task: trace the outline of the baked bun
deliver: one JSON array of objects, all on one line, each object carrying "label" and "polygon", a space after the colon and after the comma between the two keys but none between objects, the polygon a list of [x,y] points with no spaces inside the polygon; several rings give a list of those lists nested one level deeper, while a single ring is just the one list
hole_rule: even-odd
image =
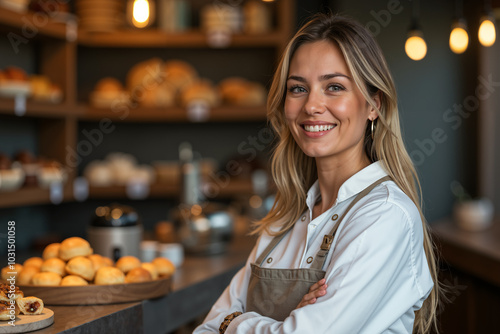
[{"label": "baked bun", "polygon": [[158,278],[158,272],[154,264],[147,262],[148,263],[143,263],[142,262],[141,267],[145,269],[150,273],[153,280],[159,279]]},{"label": "baked bun", "polygon": [[133,269],[128,272],[125,278],[125,282],[128,283],[132,283],[147,282],[152,280],[152,276],[149,271],[141,267],[138,267]]},{"label": "baked bun", "polygon": [[137,257],[133,256],[123,256],[117,261],[115,266],[119,269],[124,273],[126,274],[131,270],[133,269],[141,266],[141,262]]},{"label": "baked bun", "polygon": [[20,312],[26,315],[37,315],[42,313],[44,306],[42,299],[32,296],[27,297],[19,298],[16,302],[20,310]]},{"label": "baked bun", "polygon": [[124,91],[124,87],[120,81],[114,78],[110,77],[107,77],[100,79],[97,83],[94,88],[94,92],[95,91],[102,93],[113,93],[120,92]]},{"label": "baked bun", "polygon": [[71,237],[64,240],[61,244],[59,251],[59,256],[62,260],[67,261],[74,257],[81,256],[87,256],[93,253],[92,249],[87,241],[79,237]]},{"label": "baked bun", "polygon": [[29,266],[36,267],[40,268],[43,262],[43,259],[40,257],[31,257],[24,261],[23,265],[24,267]]},{"label": "baked bun", "polygon": [[30,285],[32,277],[37,273],[41,271],[39,267],[29,266],[25,266],[22,271],[18,275],[16,283],[20,285]]},{"label": "baked bun", "polygon": [[219,96],[217,91],[213,85],[209,80],[205,79],[199,79],[187,85],[181,90],[180,95],[180,102],[183,107],[187,107],[194,103],[201,103],[205,104],[209,107],[213,107],[219,105]]},{"label": "baked bun", "polygon": [[10,285],[2,283],[0,283],[0,301],[6,301],[8,302],[13,299],[15,300],[19,298],[24,297],[24,293],[16,286],[13,292],[12,290],[11,292]]},{"label": "baked bun", "polygon": [[134,95],[134,101],[145,107],[169,107],[175,105],[176,90],[168,81],[162,80],[161,82],[147,86],[142,89],[141,90],[137,89]]},{"label": "baked bun", "polygon": [[171,276],[175,271],[175,267],[173,263],[168,259],[163,257],[156,257],[151,263],[155,266],[160,277],[165,276]]},{"label": "baked bun", "polygon": [[59,274],[52,272],[39,272],[41,273],[36,273],[32,278],[32,285],[41,286],[56,286],[60,285],[62,278]]},{"label": "baked bun", "polygon": [[224,103],[233,105],[246,106],[260,106],[265,105],[266,97],[266,90],[260,83],[253,82],[237,77],[230,77],[220,82],[218,86],[219,93]]},{"label": "baked bun", "polygon": [[148,60],[138,63],[132,67],[129,71],[127,75],[127,88],[129,92],[133,95],[138,91],[144,90],[151,86],[164,81],[163,65],[163,61],[158,58],[153,58]]},{"label": "baked bun", "polygon": [[85,257],[79,256],[75,257],[68,261],[65,268],[68,274],[80,276],[88,281],[92,281],[95,274],[95,270],[91,260]]},{"label": "baked bun", "polygon": [[125,276],[123,272],[119,269],[114,267],[104,267],[99,269],[96,273],[94,281],[95,284],[100,285],[121,284],[125,283]]},{"label": "baked bun", "polygon": [[164,63],[164,79],[170,84],[178,91],[182,89],[187,85],[190,84],[196,80],[198,76],[197,71],[188,63],[184,61],[178,60],[171,60]]},{"label": "baked bun", "polygon": [[[10,313],[11,309],[8,308],[12,305],[9,301],[0,300],[0,320],[4,321],[8,320],[12,320],[16,319],[11,318],[11,314]],[[19,308],[15,302],[14,304],[14,309],[15,311],[14,316],[17,316],[19,313]]]},{"label": "baked bun", "polygon": [[61,286],[85,286],[90,284],[86,281],[86,280],[79,276],[75,275],[68,275],[64,277],[63,277],[60,283]]},{"label": "baked bun", "polygon": [[25,71],[22,69],[18,67],[14,66],[10,66],[4,69],[5,76],[6,76],[8,80],[15,81],[28,82],[29,78]]},{"label": "baked bun", "polygon": [[44,261],[40,269],[41,272],[51,272],[56,273],[62,277],[66,274],[65,267],[65,262],[58,258],[51,258],[49,259]]},{"label": "baked bun", "polygon": [[43,261],[51,258],[57,258],[59,255],[60,243],[53,243],[46,246],[42,254]]},{"label": "baked bun", "polygon": [[92,254],[87,257],[92,263],[94,270],[96,271],[102,267],[113,266],[113,261],[110,259],[99,254]]},{"label": "baked bun", "polygon": [[90,100],[93,106],[100,108],[106,108],[113,107],[113,105],[124,102],[126,102],[129,100],[129,96],[121,82],[114,78],[110,77],[105,77],[98,81],[94,88],[94,91],[90,95]]},{"label": "baked bun", "polygon": [[17,280],[17,277],[23,268],[23,265],[16,263],[14,264],[5,266],[1,271],[1,277],[3,281],[7,281],[7,279],[16,278]]}]

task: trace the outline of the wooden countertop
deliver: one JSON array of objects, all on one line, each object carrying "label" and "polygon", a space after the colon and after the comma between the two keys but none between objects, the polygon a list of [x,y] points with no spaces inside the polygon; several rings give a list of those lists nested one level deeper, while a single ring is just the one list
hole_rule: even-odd
[{"label": "wooden countertop", "polygon": [[73,306],[46,306],[54,311],[54,324],[46,328],[33,332],[37,334],[61,333],[168,333],[207,312],[228,284],[236,272],[244,265],[249,254],[255,243],[255,239],[248,237],[238,237],[233,240],[225,253],[212,256],[186,256],[183,265],[174,274],[172,292],[166,296],[152,300],[146,300],[141,302],[105,305]]},{"label": "wooden countertop", "polygon": [[477,232],[469,232],[459,228],[451,219],[445,219],[431,224],[431,230],[440,253],[440,258],[451,265],[459,269],[466,271],[500,287],[500,219],[495,219],[491,227],[486,230]]}]

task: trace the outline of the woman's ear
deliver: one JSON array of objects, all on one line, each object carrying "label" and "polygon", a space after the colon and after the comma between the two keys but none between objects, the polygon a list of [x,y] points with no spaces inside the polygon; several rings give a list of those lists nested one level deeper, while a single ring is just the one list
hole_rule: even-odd
[{"label": "woman's ear", "polygon": [[[380,91],[376,91],[378,92],[373,95],[373,100],[378,110],[380,110],[381,106],[381,104]],[[371,106],[370,111],[369,119],[373,121],[374,120],[378,118],[378,115],[377,110],[372,107]]]}]

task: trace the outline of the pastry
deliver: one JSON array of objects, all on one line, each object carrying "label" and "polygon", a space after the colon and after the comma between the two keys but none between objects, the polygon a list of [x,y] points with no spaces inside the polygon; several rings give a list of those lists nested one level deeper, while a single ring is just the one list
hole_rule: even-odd
[{"label": "pastry", "polygon": [[15,300],[19,298],[24,297],[24,293],[16,286],[13,291],[12,289],[11,291],[11,285],[2,283],[0,283],[0,301],[6,301]]},{"label": "pastry", "polygon": [[145,89],[153,87],[164,81],[163,65],[163,61],[158,58],[153,58],[148,60],[138,63],[132,67],[129,71],[127,75],[127,82],[126,86],[132,97],[132,100],[136,100],[135,97],[136,91],[141,91]]},{"label": "pastry", "polygon": [[129,96],[121,82],[114,78],[110,77],[105,77],[98,81],[94,88],[94,91],[90,95],[90,100],[93,106],[100,108],[109,108],[121,103],[128,103],[129,99]]},{"label": "pastry", "polygon": [[17,299],[16,302],[20,310],[20,312],[26,315],[37,315],[42,313],[44,306],[42,299],[32,296],[28,296],[30,297],[25,297]]},{"label": "pastry", "polygon": [[202,103],[209,107],[213,107],[219,104],[219,96],[217,91],[213,85],[209,80],[203,79],[199,79],[190,84],[186,85],[181,91],[180,96],[180,101],[182,106],[186,107],[194,103]]},{"label": "pastry", "polygon": [[23,266],[25,267],[29,266],[36,267],[40,268],[43,262],[43,259],[40,257],[31,257],[24,261]]},{"label": "pastry", "polygon": [[147,282],[152,280],[152,276],[149,271],[141,267],[138,267],[133,269],[128,272],[125,278],[125,282],[128,283],[132,283]]},{"label": "pastry", "polygon": [[113,266],[113,264],[112,260],[99,254],[91,254],[93,255],[89,255],[88,258],[92,263],[94,270],[96,271],[102,267]]},{"label": "pastry", "polygon": [[[14,320],[15,318],[19,313],[19,308],[16,303],[13,304],[9,301],[0,300],[0,320],[4,321],[9,320]],[[10,312],[12,309],[12,305],[14,305],[14,315],[13,313],[14,318],[11,318],[11,316]]]},{"label": "pastry", "polygon": [[158,272],[156,268],[152,263],[147,262],[141,264],[141,267],[145,269],[150,273],[153,280],[156,280],[158,277]]},{"label": "pastry", "polygon": [[178,60],[171,60],[165,62],[164,67],[164,80],[174,87],[177,92],[187,85],[190,84],[196,80],[198,76],[197,71],[188,63],[184,61]]},{"label": "pastry", "polygon": [[94,281],[95,284],[99,285],[120,284],[125,283],[125,274],[119,269],[115,267],[104,267],[99,269],[96,273]]},{"label": "pastry", "polygon": [[43,250],[42,256],[43,260],[46,260],[52,258],[56,258],[60,255],[59,254],[60,243],[52,243],[45,247],[44,252]]},{"label": "pastry", "polygon": [[79,276],[75,275],[68,275],[64,277],[63,277],[60,283],[61,286],[85,286],[90,284],[86,281],[86,280]]},{"label": "pastry", "polygon": [[68,261],[65,268],[67,273],[70,274],[79,276],[91,282],[95,274],[95,270],[91,260],[85,257],[79,256],[75,257]]},{"label": "pastry", "polygon": [[16,279],[18,275],[24,267],[20,264],[14,263],[16,264],[5,266],[1,271],[1,277],[3,281],[7,281],[9,279]]},{"label": "pastry", "polygon": [[19,81],[26,82],[29,80],[28,76],[24,70],[15,66],[8,66],[8,67],[4,69],[5,76],[6,76],[8,80],[15,81]]},{"label": "pastry", "polygon": [[244,106],[260,106],[265,104],[266,100],[266,90],[261,84],[254,82],[248,81],[242,78],[236,77],[231,77],[226,79],[225,79],[219,83],[218,88],[219,92],[224,103],[228,104]]},{"label": "pastry", "polygon": [[79,237],[71,237],[64,240],[61,244],[59,251],[59,256],[61,259],[66,261],[78,256],[87,256],[93,253],[92,249],[87,241]]},{"label": "pastry", "polygon": [[175,104],[176,89],[170,83],[162,79],[161,82],[139,88],[136,89],[134,96],[134,101],[138,102],[141,105],[147,107],[169,107]]},{"label": "pastry", "polygon": [[175,271],[175,267],[173,263],[168,259],[163,257],[156,257],[151,263],[155,266],[160,277],[163,276],[171,276]]},{"label": "pastry", "polygon": [[41,273],[36,273],[32,278],[32,285],[41,286],[56,286],[60,285],[62,278],[59,274],[52,272],[39,272]]},{"label": "pastry", "polygon": [[41,271],[39,267],[31,266],[24,266],[23,270],[18,275],[16,283],[20,285],[30,285],[32,277],[37,273]]},{"label": "pastry", "polygon": [[122,256],[116,263],[116,267],[126,274],[131,270],[133,269],[141,266],[141,262],[137,257],[133,256]]},{"label": "pastry", "polygon": [[66,274],[65,266],[65,262],[62,260],[58,258],[51,258],[49,259],[44,261],[40,269],[41,272],[51,272],[56,273],[62,277]]}]

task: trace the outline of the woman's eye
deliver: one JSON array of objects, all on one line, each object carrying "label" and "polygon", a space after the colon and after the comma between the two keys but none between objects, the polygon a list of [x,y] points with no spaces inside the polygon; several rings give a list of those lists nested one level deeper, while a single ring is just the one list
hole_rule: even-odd
[{"label": "woman's eye", "polygon": [[338,92],[344,90],[344,87],[340,85],[336,84],[332,85],[329,85],[327,88],[328,91],[334,92]]},{"label": "woman's eye", "polygon": [[294,93],[302,93],[306,92],[305,88],[304,88],[300,86],[291,86],[288,90],[289,92]]}]

